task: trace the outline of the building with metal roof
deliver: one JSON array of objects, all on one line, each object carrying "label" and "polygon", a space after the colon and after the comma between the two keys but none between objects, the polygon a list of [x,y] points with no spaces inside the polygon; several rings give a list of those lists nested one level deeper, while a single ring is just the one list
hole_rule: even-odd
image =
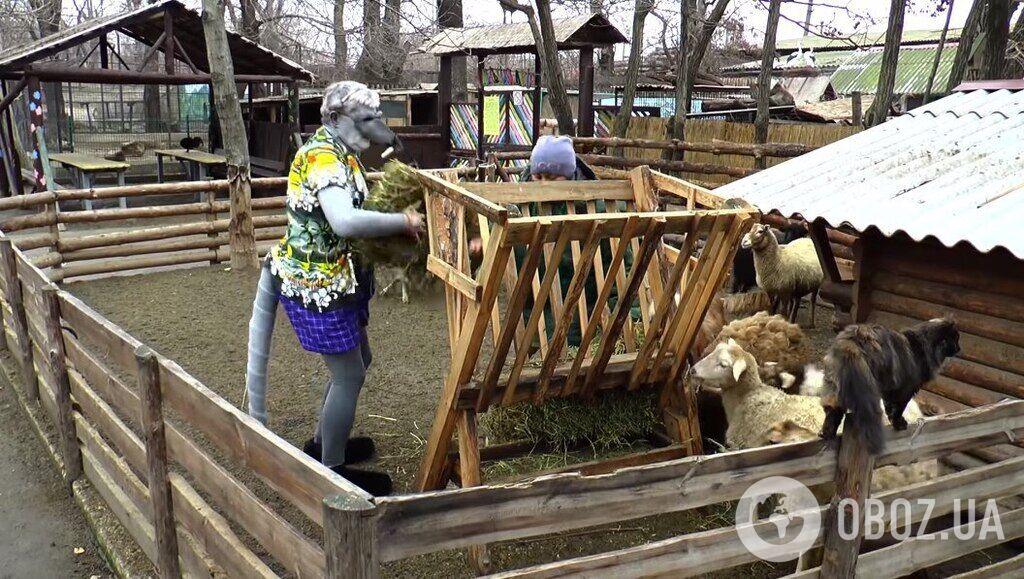
[{"label": "building with metal roof", "polygon": [[[1020,234],[1024,209],[1024,93],[1021,81],[1006,84],[1016,89],[964,90],[865,131],[717,189],[715,195],[744,198],[765,212],[806,219],[826,276],[820,294],[837,307],[837,324],[870,322],[897,329],[942,316],[952,316],[960,332],[960,354],[946,362],[936,379],[928,383],[915,399],[927,413],[936,414],[997,402],[1008,397],[1024,398],[1024,237]],[[853,247],[853,279],[841,275],[826,228],[842,228],[858,237]],[[1024,453],[1014,446],[1014,457]]]},{"label": "building with metal roof", "polygon": [[[837,93],[847,95],[857,92],[872,94],[876,91],[882,63],[883,48],[873,48],[868,50],[857,51],[838,66],[831,76],[831,81]],[[894,88],[894,95],[924,95],[935,59],[937,46],[902,46],[899,53]],[[941,54],[932,89],[940,93],[945,93],[957,48],[956,44],[946,44]]]},{"label": "building with metal roof", "polygon": [[[886,30],[876,30],[857,33],[841,38],[825,38],[817,36],[806,36],[795,39],[780,40],[776,46],[777,52],[784,54],[795,51],[812,49],[820,52],[842,50],[850,50],[884,46]],[[942,29],[932,30],[907,30],[902,32],[901,46],[927,44],[937,44],[942,36]],[[947,42],[956,41],[961,37],[962,28],[949,28],[946,37]]]},{"label": "building with metal roof", "polygon": [[[525,22],[464,28],[449,28],[441,31],[421,46],[420,51],[438,56],[458,54],[475,55],[536,53],[536,45],[529,24]],[[627,42],[626,37],[600,13],[553,20],[555,36],[559,50],[571,50],[589,47],[604,47]]]}]

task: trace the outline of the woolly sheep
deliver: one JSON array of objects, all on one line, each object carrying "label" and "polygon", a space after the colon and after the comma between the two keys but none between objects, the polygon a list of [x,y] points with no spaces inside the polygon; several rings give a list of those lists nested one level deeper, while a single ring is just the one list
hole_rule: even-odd
[{"label": "woolly sheep", "polygon": [[[752,248],[741,247],[737,249],[733,262],[733,267],[731,275],[731,292],[735,294],[744,293],[757,287],[756,272]],[[801,224],[791,224],[781,230],[772,227],[771,231],[780,244],[786,244],[806,236],[806,228]]]},{"label": "woolly sheep", "polygon": [[770,315],[766,312],[758,312],[752,316],[732,321],[722,329],[714,341],[701,352],[702,357],[710,353],[715,344],[725,342],[732,339],[744,350],[754,356],[762,380],[787,390],[799,381],[804,369],[815,357],[810,341],[799,326],[788,322],[781,315]]},{"label": "woolly sheep", "polygon": [[763,224],[754,226],[750,232],[744,236],[741,247],[753,249],[757,283],[773,300],[772,314],[777,310],[780,304],[790,308],[788,319],[795,323],[800,301],[806,295],[810,295],[811,305],[811,327],[814,323],[817,294],[824,277],[813,243],[810,239],[806,238],[796,240],[786,245],[780,246],[775,236],[770,234],[770,228]]},{"label": "woolly sheep", "polygon": [[[824,421],[825,414],[818,397],[788,394],[761,381],[754,356],[742,349],[734,339],[717,345],[710,354],[693,366],[692,376],[704,385],[720,388],[727,421],[726,442],[730,448],[745,449],[768,445],[817,439]],[[873,476],[872,491],[896,488],[938,476],[938,462],[933,460],[902,466],[887,466],[876,470]],[[919,421],[923,416],[916,403],[911,403],[904,414],[908,422]]]}]

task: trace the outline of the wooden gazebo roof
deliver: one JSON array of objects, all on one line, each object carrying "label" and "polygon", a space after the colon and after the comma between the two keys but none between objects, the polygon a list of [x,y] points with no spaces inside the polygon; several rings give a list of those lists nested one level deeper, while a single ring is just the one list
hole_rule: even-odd
[{"label": "wooden gazebo roof", "polygon": [[[178,59],[191,65],[203,73],[209,73],[201,15],[176,0],[159,0],[132,11],[95,18],[67,28],[29,44],[13,48],[0,53],[0,74],[10,77],[12,73],[24,72],[30,68],[44,69],[52,65],[42,61],[74,47],[100,38],[112,32],[118,32],[149,46],[157,45],[160,52],[165,50],[163,41],[167,23],[165,15],[169,15],[175,41],[173,50]],[[288,77],[293,80],[311,81],[314,75],[298,64],[233,32],[227,32],[235,73],[240,75]]]},{"label": "wooden gazebo roof", "polygon": [[[419,50],[436,56],[463,54],[475,56],[485,56],[495,54],[536,54],[536,45],[528,23],[513,23],[467,28],[452,28],[443,30],[430,39]],[[592,14],[553,21],[558,50],[572,50],[590,47],[604,47],[627,42],[626,37],[619,31],[602,14]]]}]

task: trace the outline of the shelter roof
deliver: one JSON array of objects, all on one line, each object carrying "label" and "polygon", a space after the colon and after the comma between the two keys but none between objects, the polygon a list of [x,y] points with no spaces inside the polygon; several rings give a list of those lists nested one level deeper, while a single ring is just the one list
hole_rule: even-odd
[{"label": "shelter roof", "polygon": [[[164,12],[172,14],[174,34],[180,47],[200,71],[209,72],[202,21],[199,13],[188,8],[178,0],[158,0],[134,10],[94,18],[69,27],[29,44],[12,48],[0,54],[0,70],[17,71],[71,48],[96,39],[111,32],[119,32],[150,46],[158,42],[164,32]],[[269,75],[289,76],[298,80],[312,80],[313,75],[298,64],[240,35],[229,31],[228,41],[236,74]]]},{"label": "shelter roof", "polygon": [[[438,56],[452,54],[484,55],[493,54],[536,54],[536,47],[529,23],[512,23],[468,28],[451,28],[440,31],[420,47],[420,51]],[[602,14],[591,14],[552,21],[559,50],[569,50],[587,47],[601,47],[627,42],[625,36],[612,25]]]},{"label": "shelter roof", "polygon": [[[838,94],[851,94],[856,91],[871,95],[876,91],[882,63],[883,49],[879,48],[872,49],[858,52],[841,64],[832,75],[832,83]],[[921,94],[925,92],[937,50],[937,46],[923,47],[912,47],[902,46],[899,52],[894,90],[894,94]],[[935,92],[944,93],[956,53],[956,44],[944,46],[933,85]]]},{"label": "shelter roof", "polygon": [[875,229],[888,237],[902,231],[917,241],[932,237],[949,247],[965,241],[984,253],[1000,246],[1024,260],[1024,237],[1019,234],[1019,225],[1024,216],[1024,178],[1019,169],[1024,158],[1024,90],[960,91],[872,128],[716,189],[716,195],[744,198],[766,212],[776,210],[786,216],[800,216],[810,221],[821,218],[834,227],[848,226],[860,231]]}]

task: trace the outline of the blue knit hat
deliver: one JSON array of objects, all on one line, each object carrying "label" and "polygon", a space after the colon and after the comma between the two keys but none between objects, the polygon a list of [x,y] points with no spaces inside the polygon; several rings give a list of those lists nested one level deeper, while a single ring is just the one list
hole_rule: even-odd
[{"label": "blue knit hat", "polygon": [[571,138],[567,136],[544,135],[539,138],[532,152],[530,162],[531,175],[543,174],[563,176],[570,180],[576,173],[576,157],[573,147]]}]

